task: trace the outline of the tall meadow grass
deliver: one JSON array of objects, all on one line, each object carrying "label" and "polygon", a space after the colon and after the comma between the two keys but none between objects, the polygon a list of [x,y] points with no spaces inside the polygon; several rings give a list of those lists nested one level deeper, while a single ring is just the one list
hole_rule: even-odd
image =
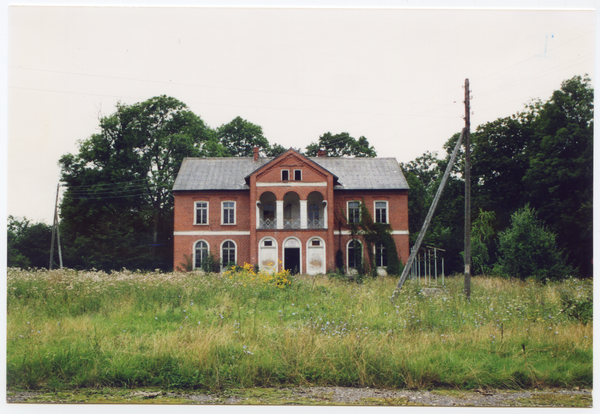
[{"label": "tall meadow grass", "polygon": [[361,285],[333,278],[256,273],[250,265],[221,274],[138,272],[124,270],[108,274],[98,271],[8,269],[7,370],[8,387],[52,389],[105,386],[221,389],[225,387],[304,385],[374,386],[396,388],[503,388],[592,386],[592,320],[586,312],[591,308],[592,281],[578,280],[544,284],[483,277],[473,277],[471,300],[467,301],[462,291],[462,277],[447,277],[446,286],[439,294],[427,295],[415,281],[407,281],[394,306],[388,301],[396,281],[390,278],[366,279]]}]

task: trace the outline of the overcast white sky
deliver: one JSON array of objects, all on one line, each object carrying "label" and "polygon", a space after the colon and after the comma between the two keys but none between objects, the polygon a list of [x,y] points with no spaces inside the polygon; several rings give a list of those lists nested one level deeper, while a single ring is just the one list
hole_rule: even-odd
[{"label": "overcast white sky", "polygon": [[[379,9],[340,9],[337,2],[303,2],[320,8],[64,7],[14,6],[6,9],[8,26],[7,103],[7,213],[51,224],[57,185],[60,175],[58,160],[65,153],[77,153],[77,142],[98,131],[98,116],[112,114],[118,101],[129,105],[165,93],[185,103],[211,127],[217,127],[239,116],[261,126],[270,143],[303,148],[326,132],[349,132],[353,137],[366,136],[380,156],[394,157],[401,162],[409,161],[428,151],[441,151],[445,141],[464,126],[463,85],[466,77],[470,79],[472,94],[472,130],[480,124],[517,113],[530,98],[548,99],[563,80],[588,73],[594,81],[595,1],[518,2],[519,6],[539,9],[535,10],[397,9],[393,5],[434,5],[440,2],[370,2]],[[496,2],[447,2],[453,7],[507,4]],[[566,6],[579,10],[538,10]],[[353,6],[365,6],[366,2],[353,2]]]}]

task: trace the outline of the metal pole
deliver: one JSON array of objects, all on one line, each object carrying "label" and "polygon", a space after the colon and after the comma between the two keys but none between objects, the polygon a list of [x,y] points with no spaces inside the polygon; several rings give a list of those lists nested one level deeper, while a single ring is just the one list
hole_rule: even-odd
[{"label": "metal pole", "polygon": [[470,156],[470,100],[469,79],[465,79],[465,164],[465,172],[464,176],[465,180],[465,231],[464,250],[465,270],[464,289],[467,299],[470,300],[471,288],[471,234],[471,201]]},{"label": "metal pole", "polygon": [[[436,208],[446,183],[447,179],[454,164],[458,151],[462,144],[462,139],[466,129],[463,129],[460,135],[451,157],[441,182],[425,220],[418,237],[415,246],[416,252],[420,248],[434,212]],[[404,283],[408,274],[408,271],[415,259],[415,252],[413,251],[410,256],[391,298],[391,302],[393,303]]]},{"label": "metal pole", "polygon": [[444,271],[444,257],[442,257],[442,284],[445,285],[444,276],[445,276]]},{"label": "metal pole", "polygon": [[51,247],[49,263],[49,270],[52,270],[53,258],[55,237],[57,225],[57,208],[58,204],[59,190],[60,184],[58,184],[57,187],[57,191],[55,203],[54,218],[54,220],[52,230],[52,234]]},{"label": "metal pole", "polygon": [[56,211],[56,215],[55,219],[56,223],[56,227],[57,243],[58,247],[59,261],[60,269],[64,268],[63,267],[62,255],[60,239],[59,225],[59,221],[58,214]]},{"label": "metal pole", "polygon": [[435,270],[435,274],[436,286],[438,282],[437,262],[437,250],[438,249],[434,248],[434,256]]}]

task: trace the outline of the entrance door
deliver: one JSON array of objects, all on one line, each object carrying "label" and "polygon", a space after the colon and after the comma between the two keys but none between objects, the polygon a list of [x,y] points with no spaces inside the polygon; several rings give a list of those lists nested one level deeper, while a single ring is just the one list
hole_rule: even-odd
[{"label": "entrance door", "polygon": [[301,273],[301,261],[300,242],[295,238],[288,238],[284,243],[284,250],[283,254],[284,264],[283,262],[284,269],[288,270],[292,274]]},{"label": "entrance door", "polygon": [[299,273],[300,269],[300,248],[288,248],[290,247],[286,248],[285,247],[284,256],[285,269],[290,271],[291,274],[295,274]]}]

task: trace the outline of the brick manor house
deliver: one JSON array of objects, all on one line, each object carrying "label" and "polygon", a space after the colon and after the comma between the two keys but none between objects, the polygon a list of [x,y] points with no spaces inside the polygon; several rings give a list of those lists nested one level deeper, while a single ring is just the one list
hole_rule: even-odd
[{"label": "brick manor house", "polygon": [[[364,203],[375,222],[390,224],[399,259],[405,264],[409,255],[408,206],[408,184],[395,158],[343,158],[325,157],[321,150],[318,157],[307,157],[291,149],[274,158],[259,157],[255,147],[253,157],[203,158],[184,158],[174,185],[174,269],[183,268],[191,261],[193,268],[200,268],[201,263],[210,255],[224,263],[258,264],[260,269],[278,271],[282,268],[311,275],[335,270],[336,251],[342,250],[345,268],[349,271],[356,267],[361,257],[366,257],[364,241],[354,242],[347,222],[360,221],[360,202]],[[387,255],[383,244],[373,246],[378,273],[385,274]]]}]

